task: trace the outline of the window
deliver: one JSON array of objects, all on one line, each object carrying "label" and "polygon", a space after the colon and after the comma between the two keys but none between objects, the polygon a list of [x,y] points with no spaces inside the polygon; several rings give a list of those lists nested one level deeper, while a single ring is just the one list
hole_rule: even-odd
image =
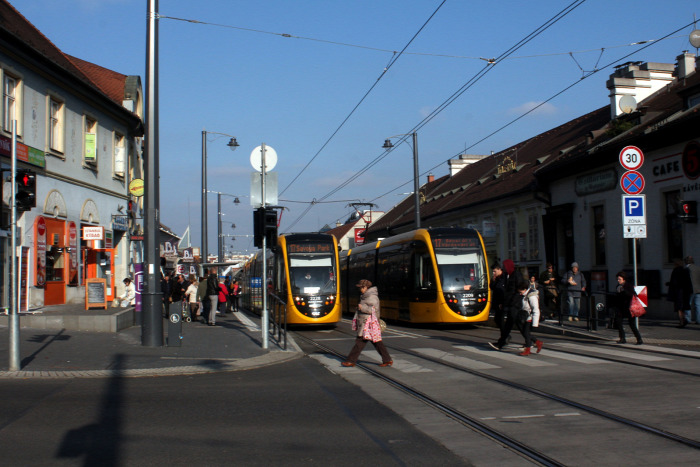
[{"label": "window", "polygon": [[529,256],[529,260],[539,260],[539,235],[538,220],[538,216],[536,211],[530,211],[528,215],[528,226]]},{"label": "window", "polygon": [[97,125],[97,121],[89,117],[85,117],[84,142],[84,161],[89,164],[93,165],[97,165],[97,143],[96,139]]},{"label": "window", "polygon": [[605,215],[604,206],[595,206],[593,209],[593,229],[594,239],[595,261],[595,265],[606,265],[606,253],[605,244],[606,240],[605,219]]},{"label": "window", "polygon": [[48,136],[49,150],[61,153],[64,153],[64,104],[55,98],[49,98],[49,113]]},{"label": "window", "polygon": [[125,176],[126,166],[126,156],[125,139],[124,135],[114,132],[114,157],[113,162],[114,172],[115,176],[123,178]]},{"label": "window", "polygon": [[515,216],[511,214],[507,216],[506,221],[506,231],[507,253],[506,257],[517,261],[516,229],[516,221]]},{"label": "window", "polygon": [[667,256],[666,260],[670,263],[677,259],[683,258],[683,230],[682,222],[678,216],[678,212],[680,196],[680,190],[665,193],[665,205],[666,213],[665,217],[666,223],[665,227],[666,241],[666,252]]},{"label": "window", "polygon": [[12,132],[12,124],[13,120],[17,120],[17,133],[20,134],[19,127],[20,127],[18,111],[18,103],[19,85],[18,81],[15,77],[5,74],[3,81],[3,129],[8,132]]}]

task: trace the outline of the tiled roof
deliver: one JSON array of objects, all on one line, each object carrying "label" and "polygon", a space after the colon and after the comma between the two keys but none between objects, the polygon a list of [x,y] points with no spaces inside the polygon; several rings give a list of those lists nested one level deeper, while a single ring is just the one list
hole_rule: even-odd
[{"label": "tiled roof", "polygon": [[101,91],[121,106],[124,99],[124,89],[127,76],[122,74],[72,56],[66,55],[95,85],[99,87]]},{"label": "tiled roof", "polygon": [[[524,192],[532,192],[536,187],[536,180],[533,174],[534,170],[555,160],[574,148],[585,145],[589,133],[602,127],[609,122],[609,107],[605,106],[495,154],[468,165],[453,176],[445,176],[423,186],[420,191],[425,195],[425,202],[421,204],[421,220],[428,224],[431,218],[453,211],[467,208]],[[370,233],[385,229],[405,226],[413,222],[413,197],[409,196],[386,214],[370,228]],[[506,158],[510,158],[514,167],[499,174],[499,168]]]},{"label": "tiled roof", "polygon": [[350,222],[334,228],[329,230],[323,233],[331,234],[336,237],[339,242],[359,221],[353,221],[355,222]]}]

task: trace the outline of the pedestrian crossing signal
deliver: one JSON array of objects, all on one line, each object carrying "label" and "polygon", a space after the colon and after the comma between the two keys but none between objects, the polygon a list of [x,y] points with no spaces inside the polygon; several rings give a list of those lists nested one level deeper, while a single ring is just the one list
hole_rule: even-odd
[{"label": "pedestrian crossing signal", "polygon": [[16,209],[19,211],[28,211],[35,207],[36,207],[36,176],[34,172],[30,170],[18,170],[16,174],[17,190],[15,199]]}]

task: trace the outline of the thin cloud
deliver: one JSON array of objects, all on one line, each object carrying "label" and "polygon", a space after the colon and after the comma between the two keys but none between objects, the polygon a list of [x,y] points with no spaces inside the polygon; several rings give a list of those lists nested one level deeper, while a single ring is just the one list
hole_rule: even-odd
[{"label": "thin cloud", "polygon": [[[550,103],[546,103],[542,104],[541,102],[530,101],[523,104],[517,107],[512,108],[507,111],[508,115],[520,115],[535,109],[530,115],[545,116],[555,115],[558,111],[558,109]],[[535,107],[540,106],[539,109]]]}]

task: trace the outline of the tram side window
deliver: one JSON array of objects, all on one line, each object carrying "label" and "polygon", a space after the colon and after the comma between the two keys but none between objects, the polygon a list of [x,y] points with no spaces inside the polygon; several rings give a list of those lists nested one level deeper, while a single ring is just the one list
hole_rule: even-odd
[{"label": "tram side window", "polygon": [[415,274],[413,275],[414,279],[414,288],[420,290],[432,290],[436,289],[436,284],[434,278],[432,263],[430,255],[427,250],[421,251],[420,249],[415,251],[413,259],[413,263]]}]

